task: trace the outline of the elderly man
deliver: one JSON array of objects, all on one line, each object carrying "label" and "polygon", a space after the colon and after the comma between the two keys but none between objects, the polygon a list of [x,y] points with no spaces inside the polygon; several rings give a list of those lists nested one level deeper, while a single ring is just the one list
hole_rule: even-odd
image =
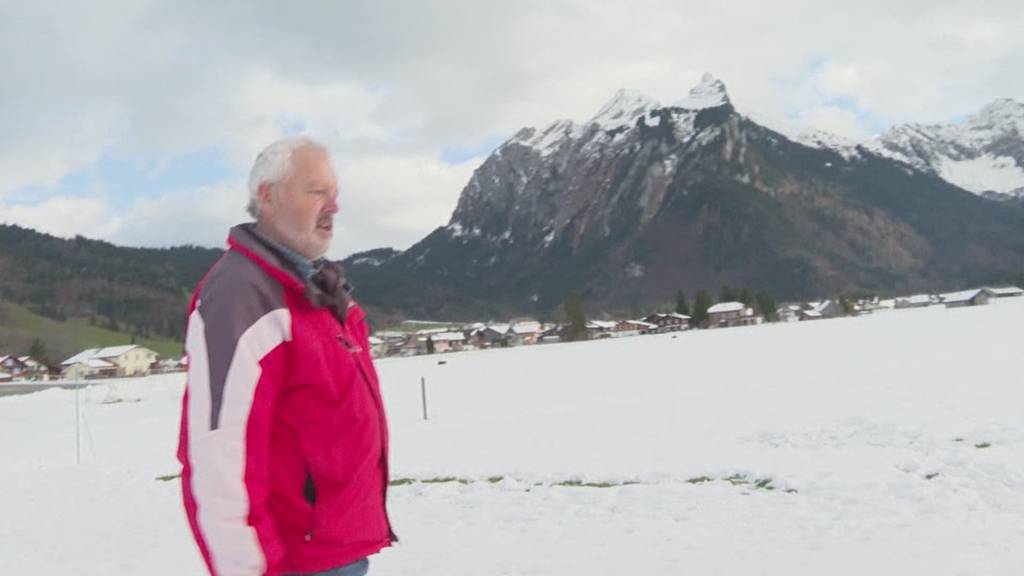
[{"label": "elderly man", "polygon": [[295,574],[360,575],[367,573],[367,557],[396,541],[386,511],[388,435],[384,409],[370,352],[364,312],[351,298],[340,266],[324,259],[332,237],[334,216],[338,211],[336,178],[326,149],[311,139],[300,137],[274,142],[259,155],[251,171],[249,211],[257,222],[238,225],[229,232],[227,253],[207,272],[192,298],[186,340],[189,370],[183,410],[179,451],[185,508],[195,539],[212,576],[230,576]]}]

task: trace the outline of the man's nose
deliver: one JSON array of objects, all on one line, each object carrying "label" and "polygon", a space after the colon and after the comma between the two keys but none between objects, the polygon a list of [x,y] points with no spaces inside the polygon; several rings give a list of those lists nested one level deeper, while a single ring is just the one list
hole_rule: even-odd
[{"label": "man's nose", "polygon": [[324,208],[325,212],[332,214],[335,214],[339,212],[338,196],[336,192],[328,197],[328,200]]}]

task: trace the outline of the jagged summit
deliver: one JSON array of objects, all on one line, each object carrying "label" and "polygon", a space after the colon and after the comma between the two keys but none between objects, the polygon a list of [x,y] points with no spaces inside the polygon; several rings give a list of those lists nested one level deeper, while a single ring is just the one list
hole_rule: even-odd
[{"label": "jagged summit", "polygon": [[723,82],[709,73],[705,73],[702,77],[700,83],[691,89],[687,97],[675,103],[674,106],[692,110],[698,110],[708,108],[713,108],[731,104],[726,88]]},{"label": "jagged summit", "polygon": [[639,91],[628,89],[620,89],[615,94],[598,112],[594,117],[589,120],[587,124],[597,124],[606,130],[612,130],[623,127],[629,127],[635,124],[637,118],[661,106],[656,100]]}]

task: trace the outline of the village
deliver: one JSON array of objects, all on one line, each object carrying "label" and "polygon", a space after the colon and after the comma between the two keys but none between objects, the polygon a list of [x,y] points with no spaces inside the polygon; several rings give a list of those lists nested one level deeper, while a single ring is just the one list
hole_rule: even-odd
[{"label": "village", "polygon": [[[836,299],[780,305],[769,318],[751,306],[738,301],[719,302],[706,309],[706,319],[697,321],[689,315],[676,312],[653,313],[638,319],[588,319],[578,338],[569,337],[569,325],[544,323],[531,318],[517,318],[500,323],[443,324],[432,322],[429,328],[416,329],[417,321],[406,322],[398,329],[378,331],[369,337],[374,358],[400,357],[558,343],[570,340],[589,340],[659,334],[698,329],[716,329],[757,325],[769,322],[792,322],[813,321],[899,310],[940,306],[951,308],[988,305],[1000,299],[1024,296],[1024,289],[1014,286],[992,288],[986,287],[941,294],[920,294],[888,299],[873,298],[854,301]],[[74,381],[133,377],[151,374],[186,371],[188,357],[162,358],[155,352],[140,345],[126,344],[117,346],[86,349],[54,366],[29,355],[16,355],[0,349],[0,385],[7,383]]]}]

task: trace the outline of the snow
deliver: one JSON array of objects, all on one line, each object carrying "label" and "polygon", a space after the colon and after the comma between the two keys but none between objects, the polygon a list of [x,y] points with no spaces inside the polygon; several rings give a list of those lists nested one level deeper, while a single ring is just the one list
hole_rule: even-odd
[{"label": "snow", "polygon": [[461,342],[466,340],[465,335],[460,332],[441,332],[432,335],[431,338],[436,342]]},{"label": "snow", "polygon": [[1014,286],[1009,286],[1007,287],[998,287],[989,289],[996,295],[1002,297],[1013,296],[1017,296],[1024,295],[1024,290],[1018,287]]},{"label": "snow", "polygon": [[536,150],[544,157],[548,156],[559,149],[562,143],[568,140],[573,140],[580,137],[582,133],[582,129],[569,120],[557,120],[541,131],[531,128],[522,131],[514,137],[513,141],[530,147]]},{"label": "snow", "polygon": [[632,128],[636,123],[637,118],[647,115],[651,110],[661,107],[657,101],[642,93],[634,90],[620,89],[609,102],[605,104],[587,124],[596,124],[604,130],[609,131],[621,128]]},{"label": "snow", "polygon": [[122,346],[88,349],[81,352],[64,361],[62,365],[68,366],[80,363],[86,363],[90,360],[96,359],[115,358],[137,347],[136,345],[122,345]]},{"label": "snow", "polygon": [[[391,426],[393,477],[421,480],[390,489],[390,511],[402,543],[371,559],[371,575],[460,575],[721,574],[1017,574],[1024,557],[1024,379],[1019,368],[1024,299],[1008,298],[988,307],[911,309],[853,318],[450,354],[442,366],[431,356],[378,361]],[[99,383],[81,391],[83,464],[75,465],[74,391],[54,389],[26,396],[0,397],[0,511],[0,557],[4,574],[38,574],[191,576],[205,573],[182,514],[178,484],[155,479],[177,473],[176,450],[183,376],[174,374]],[[430,420],[421,420],[420,377],[426,378]],[[426,483],[441,476],[467,482]]]},{"label": "snow", "polygon": [[941,294],[940,298],[943,303],[961,303],[970,301],[983,291],[992,293],[987,289],[971,289],[962,291]]},{"label": "snow", "polygon": [[1016,195],[1024,193],[1024,167],[1011,157],[994,154],[992,150],[1003,150],[1011,143],[1024,147],[1024,104],[1010,99],[1000,99],[986,106],[978,113],[959,123],[927,125],[914,123],[893,127],[884,136],[868,145],[875,151],[903,161],[919,169],[933,172],[945,180],[977,194],[988,192]]},{"label": "snow", "polygon": [[711,74],[705,73],[702,77],[701,81],[698,85],[691,89],[687,97],[675,103],[674,106],[690,110],[699,110],[707,108],[713,108],[729,104],[729,100],[725,86],[721,81],[713,77]]},{"label": "snow", "polygon": [[709,313],[719,313],[736,312],[744,310],[745,306],[742,302],[723,302],[712,306],[706,311]]},{"label": "snow", "polygon": [[[790,140],[799,144],[812,148],[831,150],[839,154],[845,160],[849,161],[860,157],[859,147],[860,143],[852,139],[817,129],[811,129],[789,125],[783,125],[779,131]],[[826,167],[832,167],[831,162],[825,164]]]},{"label": "snow", "polygon": [[989,191],[1004,193],[1024,192],[1024,168],[1018,166],[1013,158],[986,154],[975,158],[958,160],[947,158],[941,159],[938,168],[938,175],[945,180],[967,190],[979,193]]}]

